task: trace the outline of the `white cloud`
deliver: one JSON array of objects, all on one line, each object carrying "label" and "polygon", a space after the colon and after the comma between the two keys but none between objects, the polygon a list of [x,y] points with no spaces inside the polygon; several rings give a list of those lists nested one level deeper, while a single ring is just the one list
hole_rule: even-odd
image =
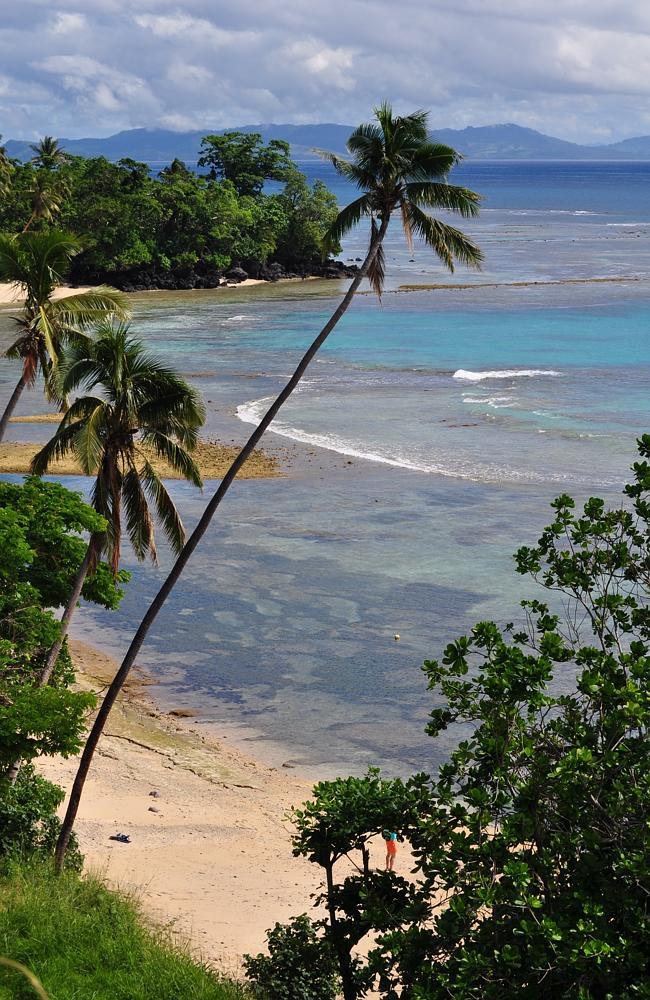
[{"label": "white cloud", "polygon": [[80,13],[75,13],[58,12],[54,16],[50,29],[53,34],[67,36],[81,31],[85,28],[87,23],[84,15]]},{"label": "white cloud", "polygon": [[[207,127],[268,121],[357,121],[366,119],[376,101],[389,97],[399,111],[425,106],[440,127],[513,121],[584,142],[648,131],[647,93],[650,89],[650,4],[645,0],[402,0],[329,0],[328,5],[309,0],[250,0],[236,6],[223,0],[54,0],[24,0],[0,11],[0,65],[14,96],[1,110],[0,131],[15,136],[54,131],[60,135],[100,134],[132,126]],[[25,52],[39,53],[41,58],[25,59]]]}]

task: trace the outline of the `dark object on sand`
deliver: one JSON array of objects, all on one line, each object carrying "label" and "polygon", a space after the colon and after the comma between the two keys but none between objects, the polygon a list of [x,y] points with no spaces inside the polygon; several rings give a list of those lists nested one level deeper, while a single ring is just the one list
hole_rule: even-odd
[{"label": "dark object on sand", "polygon": [[130,843],[131,841],[130,836],[123,833],[117,833],[119,834],[109,836],[109,839],[123,843]]}]

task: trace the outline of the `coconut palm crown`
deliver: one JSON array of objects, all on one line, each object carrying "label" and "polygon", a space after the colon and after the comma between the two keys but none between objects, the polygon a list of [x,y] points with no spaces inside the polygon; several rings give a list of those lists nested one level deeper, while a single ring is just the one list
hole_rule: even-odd
[{"label": "coconut palm crown", "polygon": [[119,566],[123,507],[127,532],[137,557],[156,559],[154,520],[148,505],[150,501],[173,550],[179,553],[186,538],[182,521],[154,463],[156,457],[169,464],[180,476],[201,487],[201,474],[189,452],[195,448],[206,413],[199,393],[177,374],[148,353],[140,342],[130,337],[127,324],[99,327],[96,339],[72,346],[62,354],[56,377],[61,394],[98,390],[101,394],[79,395],[68,409],[54,437],[33,457],[32,472],[42,476],[56,459],[73,453],[85,474],[96,477],[91,494],[92,505],[108,522],[107,534],[103,544],[115,573]]},{"label": "coconut palm crown", "polygon": [[[327,151],[316,151],[331,163],[337,172],[364,192],[341,211],[328,232],[328,244],[333,247],[366,216],[371,220],[370,244],[377,240],[383,223],[385,229],[393,213],[399,209],[407,243],[412,249],[414,236],[421,238],[452,273],[456,262],[479,269],[484,256],[476,244],[458,229],[431,216],[426,209],[440,209],[468,218],[478,215],[480,196],[467,188],[447,183],[448,174],[463,158],[450,147],[430,141],[427,111],[418,111],[402,117],[394,116],[391,106],[385,102],[374,110],[375,121],[360,125],[346,141],[351,160]],[[383,248],[381,243],[368,269],[368,277],[374,290],[381,296],[386,268]]]},{"label": "coconut palm crown", "polygon": [[39,372],[44,376],[46,392],[50,398],[59,400],[51,377],[63,345],[85,339],[90,329],[112,316],[120,320],[128,318],[130,311],[124,294],[106,286],[58,299],[53,299],[53,293],[68,274],[71,261],[83,248],[78,238],[57,230],[45,232],[29,232],[14,236],[0,235],[0,281],[15,285],[25,296],[23,308],[15,319],[20,334],[6,352],[7,357],[22,360],[22,373],[0,421],[0,441],[4,435],[9,419],[24,388],[32,387]]},{"label": "coconut palm crown", "polygon": [[51,136],[44,136],[38,143],[29,145],[34,154],[30,161],[38,167],[48,170],[53,170],[65,163],[70,159],[69,155],[60,145],[57,139]]}]

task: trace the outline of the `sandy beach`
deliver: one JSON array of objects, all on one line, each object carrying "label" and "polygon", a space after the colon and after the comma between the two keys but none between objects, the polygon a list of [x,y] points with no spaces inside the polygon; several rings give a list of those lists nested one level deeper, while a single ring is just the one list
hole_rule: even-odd
[{"label": "sandy beach", "polygon": [[[24,299],[24,294],[20,286],[14,284],[0,283],[0,307],[21,304]],[[78,294],[92,290],[92,286],[58,286],[52,294],[52,299],[59,299]]]},{"label": "sandy beach", "polygon": [[[200,441],[193,455],[204,479],[218,479],[222,478],[239,452],[238,446],[224,445],[216,442]],[[32,458],[42,445],[38,443],[4,442],[0,445],[0,473],[29,473]],[[256,448],[237,477],[247,479],[258,478],[270,478],[283,475],[278,457]],[[81,469],[75,460],[71,458],[56,460],[51,467],[51,475],[81,475]],[[170,465],[156,457],[152,456],[154,465],[165,479],[180,479],[180,475]],[[53,423],[59,419],[55,416],[52,420],[25,418],[16,422]]]},{"label": "sandy beach", "polygon": [[[82,802],[76,831],[89,868],[102,874],[111,885],[137,893],[145,910],[155,921],[169,927],[222,969],[237,973],[243,953],[262,949],[267,928],[309,908],[309,896],[317,887],[317,873],[306,860],[292,858],[286,810],[309,797],[310,785],[282,768],[274,769],[250,759],[218,739],[205,735],[190,719],[161,714],[148,697],[141,673],[128,683],[101,742]],[[80,642],[71,643],[80,686],[100,691],[115,671],[115,662]],[[38,763],[43,774],[68,789],[75,773],[76,760],[44,759]],[[111,841],[108,837],[121,831],[132,837],[129,845]]]},{"label": "sandy beach", "polygon": [[[187,717],[185,707],[163,715],[147,695],[147,677],[136,668],[110,719],[85,788],[76,829],[87,867],[102,874],[110,885],[138,894],[146,914],[190,943],[197,952],[224,971],[239,975],[242,954],[263,949],[267,927],[311,909],[310,896],[319,887],[319,870],[304,859],[292,857],[287,809],[308,799],[312,784],[291,774],[290,769],[269,767],[244,755],[218,736],[204,732],[198,718]],[[100,692],[114,673],[117,665],[107,656],[78,641],[71,642],[79,686]],[[38,769],[47,777],[69,790],[76,768],[76,759],[41,758]],[[377,841],[372,862],[383,865],[383,843]],[[109,840],[109,836],[122,832],[132,837],[128,845]]]}]

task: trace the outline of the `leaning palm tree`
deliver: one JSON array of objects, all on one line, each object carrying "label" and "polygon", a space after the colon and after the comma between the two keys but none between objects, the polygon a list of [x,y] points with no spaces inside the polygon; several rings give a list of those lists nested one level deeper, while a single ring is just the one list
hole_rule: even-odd
[{"label": "leaning palm tree", "polygon": [[57,139],[51,136],[44,136],[37,144],[29,145],[34,154],[30,161],[36,166],[47,170],[53,170],[65,163],[69,160],[69,156],[60,145]]},{"label": "leaning palm tree", "polygon": [[93,572],[101,554],[106,553],[115,576],[119,568],[122,532],[122,510],[125,516],[126,531],[138,560],[157,557],[151,504],[175,555],[181,551],[186,538],[182,521],[156,467],[156,458],[165,461],[173,470],[197,486],[202,486],[201,474],[190,454],[197,444],[198,430],[206,418],[201,396],[176,373],[147,353],[140,342],[130,337],[127,324],[100,326],[95,340],[83,342],[64,351],[56,375],[58,391],[63,397],[83,390],[89,393],[76,398],[65,414],[54,437],[33,457],[31,472],[43,476],[58,458],[73,454],[85,475],[96,477],[91,492],[91,504],[107,521],[106,533],[92,535],[61,620],[60,634],[50,651],[39,681],[42,686],[49,682],[87,575]]},{"label": "leaning palm tree", "polygon": [[370,239],[365,259],[339,306],[303,356],[290,380],[269,408],[232,464],[206,508],[196,527],[147,611],[106,694],[84,748],[58,841],[56,855],[57,868],[61,869],[88,770],[107,718],[148,632],[237,474],[282,406],[296,388],[313,358],[346,311],[362,281],[367,275],[375,292],[381,293],[384,275],[383,241],[394,213],[399,211],[407,242],[419,235],[450,271],[456,260],[470,267],[480,267],[483,255],[474,242],[457,229],[430,216],[426,210],[440,208],[468,218],[477,214],[480,199],[475,193],[447,182],[448,173],[461,159],[453,149],[431,141],[428,132],[428,114],[421,111],[402,117],[394,116],[390,105],[384,104],[375,110],[375,120],[356,129],[348,141],[349,160],[330,154],[326,155],[340,174],[355,184],[361,192],[358,198],[340,212],[329,233],[331,246],[364,218],[370,218]]},{"label": "leaning palm tree", "polygon": [[56,367],[62,344],[82,340],[91,328],[111,316],[125,320],[130,314],[125,296],[117,290],[104,286],[56,300],[52,295],[69,272],[71,260],[83,249],[80,241],[73,236],[56,230],[47,232],[22,234],[15,236],[0,235],[0,282],[7,282],[19,288],[25,295],[24,307],[16,320],[20,334],[5,355],[22,361],[22,373],[0,419],[0,442],[4,437],[9,420],[24,389],[33,385],[39,372],[44,376],[46,392],[51,399],[62,401],[57,396],[51,376]]}]

